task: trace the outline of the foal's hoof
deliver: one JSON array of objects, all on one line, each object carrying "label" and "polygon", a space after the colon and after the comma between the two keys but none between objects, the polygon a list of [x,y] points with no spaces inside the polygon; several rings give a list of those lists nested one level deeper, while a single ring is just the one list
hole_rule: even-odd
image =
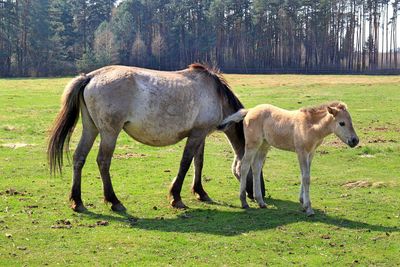
[{"label": "foal's hoof", "polygon": [[73,203],[71,207],[73,211],[80,213],[82,213],[88,210],[86,208],[83,204],[77,204]]},{"label": "foal's hoof", "polygon": [[242,209],[249,209],[249,205],[247,204],[242,204]]},{"label": "foal's hoof", "polygon": [[172,200],[171,203],[170,203],[173,208],[180,209],[185,209],[189,208],[181,201],[183,200],[177,200],[179,201]]},{"label": "foal's hoof", "polygon": [[116,203],[118,204],[113,204],[111,207],[112,210],[116,212],[125,212],[126,210],[126,209],[122,203]]}]

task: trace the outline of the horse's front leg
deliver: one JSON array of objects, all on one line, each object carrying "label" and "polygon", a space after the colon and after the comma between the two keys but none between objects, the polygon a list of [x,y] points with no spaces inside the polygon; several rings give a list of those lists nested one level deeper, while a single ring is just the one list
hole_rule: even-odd
[{"label": "horse's front leg", "polygon": [[204,141],[206,136],[206,132],[205,134],[199,134],[188,137],[180,164],[179,171],[177,176],[172,183],[170,189],[171,206],[175,208],[188,208],[182,201],[180,195],[182,186],[184,179],[193,159],[194,155]]},{"label": "horse's front leg", "polygon": [[311,157],[312,159],[311,154],[304,151],[300,151],[302,152],[297,152],[302,176],[300,194],[303,196],[300,196],[300,203],[303,199],[302,204],[303,208],[306,212],[307,216],[311,216],[314,215],[314,211],[311,207],[311,203],[309,190],[310,186],[310,175]]},{"label": "horse's front leg", "polygon": [[202,142],[197,150],[194,155],[194,177],[192,187],[192,193],[197,195],[198,200],[208,202],[212,202],[212,199],[211,199],[203,188],[201,179],[203,166],[204,158],[204,152],[205,140],[202,141],[204,142]]}]

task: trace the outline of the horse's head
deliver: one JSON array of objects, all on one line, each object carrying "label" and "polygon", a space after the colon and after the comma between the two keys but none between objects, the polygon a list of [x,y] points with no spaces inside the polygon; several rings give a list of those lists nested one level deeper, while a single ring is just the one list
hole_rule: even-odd
[{"label": "horse's head", "polygon": [[346,105],[343,102],[338,105],[334,106],[328,106],[327,108],[329,113],[333,116],[332,129],[333,133],[341,139],[346,144],[353,148],[359,143],[359,139],[353,127],[352,120],[350,114],[347,109]]}]

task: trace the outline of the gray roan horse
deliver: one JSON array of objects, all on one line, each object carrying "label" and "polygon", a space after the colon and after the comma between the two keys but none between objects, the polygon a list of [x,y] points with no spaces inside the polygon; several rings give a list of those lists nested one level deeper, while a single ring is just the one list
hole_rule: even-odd
[{"label": "gray roan horse", "polygon": [[[187,137],[187,139],[177,176],[170,187],[171,205],[176,208],[185,208],[180,195],[184,178],[194,157],[195,174],[192,186],[192,190],[201,201],[212,201],[204,190],[201,181],[204,152],[205,139],[208,134],[216,129],[225,117],[244,107],[230,89],[227,83],[219,72],[199,64],[191,64],[188,69],[172,72],[165,72],[125,66],[108,66],[74,78],[65,88],[62,99],[62,105],[51,132],[48,147],[48,155],[50,168],[53,173],[61,171],[63,163],[63,150],[68,150],[69,141],[81,111],[83,128],[81,138],[73,157],[73,179],[70,199],[74,210],[80,212],[85,210],[81,197],[81,172],[88,154],[98,134],[101,138],[97,161],[103,183],[105,201],[110,202],[114,211],[124,211],[125,208],[114,193],[109,170],[118,135],[122,129],[133,138],[141,143],[153,146],[165,146],[174,144]],[[236,154],[232,167],[234,175],[239,178],[239,163],[244,153],[243,123],[224,131]],[[247,192],[249,197],[253,197],[252,175],[250,172]],[[262,190],[265,195],[263,181],[261,175]]]}]

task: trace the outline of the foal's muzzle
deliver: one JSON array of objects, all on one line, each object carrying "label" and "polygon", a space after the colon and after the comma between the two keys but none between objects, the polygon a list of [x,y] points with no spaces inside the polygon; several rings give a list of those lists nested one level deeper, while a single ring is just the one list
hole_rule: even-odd
[{"label": "foal's muzzle", "polygon": [[348,140],[348,145],[352,148],[354,148],[359,142],[359,141],[358,137],[352,137],[352,138]]}]

